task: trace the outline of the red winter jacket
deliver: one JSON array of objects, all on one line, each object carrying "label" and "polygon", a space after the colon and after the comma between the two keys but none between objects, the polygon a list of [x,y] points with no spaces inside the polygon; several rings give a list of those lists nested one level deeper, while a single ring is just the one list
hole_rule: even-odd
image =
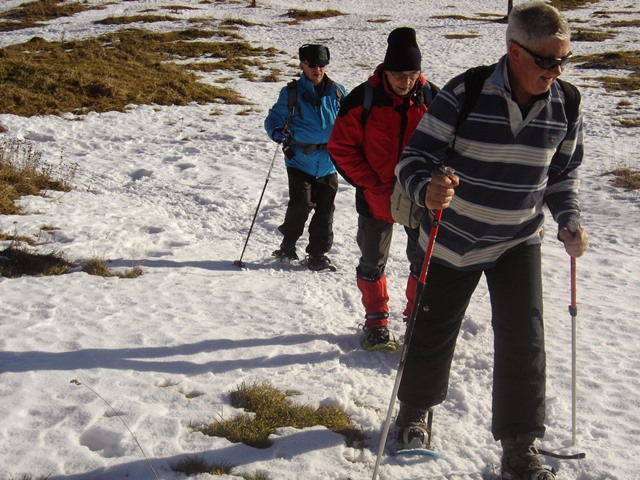
[{"label": "red winter jacket", "polygon": [[344,100],[332,130],[327,149],[338,171],[346,181],[356,187],[356,209],[359,214],[393,223],[390,208],[390,198],[396,179],[394,169],[405,146],[427,108],[423,100],[423,87],[427,80],[421,75],[417,81],[411,94],[402,98],[393,93],[383,73],[382,63],[367,81],[374,87],[371,107],[365,122],[363,116],[364,84],[358,85]]}]

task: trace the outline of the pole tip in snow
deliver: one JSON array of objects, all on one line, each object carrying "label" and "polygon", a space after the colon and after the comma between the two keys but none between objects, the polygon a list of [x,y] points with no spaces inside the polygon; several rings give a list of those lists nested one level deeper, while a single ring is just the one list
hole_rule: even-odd
[{"label": "pole tip in snow", "polygon": [[244,268],[245,266],[244,262],[243,262],[240,260],[236,260],[232,263],[236,266],[241,267],[239,268]]}]

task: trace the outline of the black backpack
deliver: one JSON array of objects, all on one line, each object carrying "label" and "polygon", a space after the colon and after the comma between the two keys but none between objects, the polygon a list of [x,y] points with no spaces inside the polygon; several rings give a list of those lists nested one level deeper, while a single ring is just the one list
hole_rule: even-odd
[{"label": "black backpack", "polygon": [[[364,85],[364,92],[362,122],[363,126],[365,124],[371,108],[373,100],[373,86],[367,81]],[[438,93],[439,89],[436,85],[428,81],[423,87],[423,98],[424,104],[428,107],[431,103],[434,96]]]},{"label": "black backpack", "polygon": [[[458,116],[456,127],[458,127],[465,121],[479,97],[485,80],[493,70],[492,66],[482,65],[470,69],[465,72],[464,82],[465,84],[465,100]],[[556,80],[564,92],[565,98],[565,113],[570,124],[574,124],[577,119],[581,97],[577,88],[572,84],[562,80],[558,79]]]}]

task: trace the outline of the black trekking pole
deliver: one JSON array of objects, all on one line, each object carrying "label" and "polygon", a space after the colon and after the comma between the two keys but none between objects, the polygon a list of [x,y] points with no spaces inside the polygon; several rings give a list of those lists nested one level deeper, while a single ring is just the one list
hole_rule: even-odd
[{"label": "black trekking pole", "polygon": [[404,342],[394,385],[385,420],[383,427],[373,473],[372,480],[376,479],[390,427],[396,396],[398,392],[404,368],[417,315],[421,302],[433,249],[442,214],[442,210],[436,210],[434,213],[434,218],[431,229],[428,243],[416,291],[416,297],[411,314],[406,326]]},{"label": "black trekking pole", "polygon": [[278,152],[280,145],[278,144],[274,153],[274,155],[265,180],[264,186],[261,193],[248,233],[240,258],[232,263],[242,269],[245,265],[242,260],[257,216],[262,200],[268,184],[269,180]]}]

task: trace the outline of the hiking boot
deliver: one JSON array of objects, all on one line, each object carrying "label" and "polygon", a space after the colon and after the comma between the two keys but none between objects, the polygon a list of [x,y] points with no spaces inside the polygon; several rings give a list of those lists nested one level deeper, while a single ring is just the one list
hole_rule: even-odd
[{"label": "hiking boot", "polygon": [[361,343],[364,349],[372,351],[377,350],[395,350],[397,346],[395,339],[390,333],[387,326],[376,326],[372,327],[364,327],[364,337]]},{"label": "hiking boot", "polygon": [[534,445],[535,439],[534,435],[522,434],[514,438],[504,439],[501,441],[503,449],[501,467],[503,480],[556,480],[555,471],[542,463],[541,455]]},{"label": "hiking boot", "polygon": [[336,269],[331,264],[330,260],[325,254],[313,255],[309,254],[307,258],[307,266],[310,270],[314,271],[331,270]]},{"label": "hiking boot", "polygon": [[295,245],[288,245],[282,244],[279,249],[274,251],[271,255],[280,261],[285,262],[295,261],[299,259],[297,254]]},{"label": "hiking boot", "polygon": [[427,414],[431,410],[419,409],[401,403],[399,412],[396,421],[395,450],[426,449],[430,449],[431,435],[430,428],[426,421]]}]

